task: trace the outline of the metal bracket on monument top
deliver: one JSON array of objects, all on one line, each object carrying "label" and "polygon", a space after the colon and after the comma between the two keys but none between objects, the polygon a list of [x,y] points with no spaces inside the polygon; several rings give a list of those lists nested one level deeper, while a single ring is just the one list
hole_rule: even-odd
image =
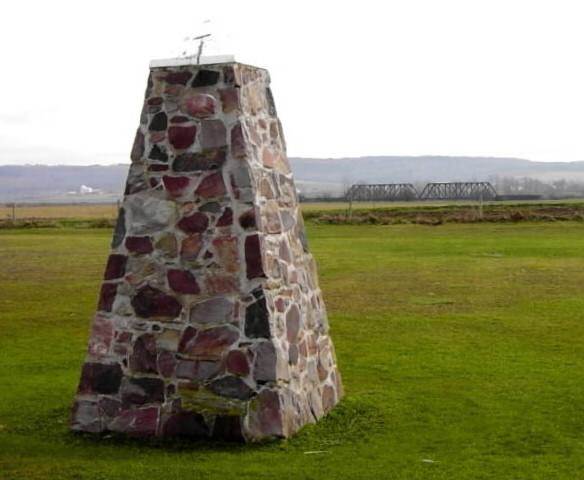
[{"label": "metal bracket on monument top", "polygon": [[[212,33],[205,33],[205,34],[189,37],[185,37],[182,41],[186,44],[192,42],[198,42],[195,53],[188,53],[193,45],[187,45],[178,57],[163,59],[155,59],[150,61],[150,68],[170,67],[190,65],[199,65],[225,63],[230,63],[235,61],[234,55],[220,55],[202,56],[205,43],[211,40]],[[206,20],[203,24],[209,24],[210,20]]]}]

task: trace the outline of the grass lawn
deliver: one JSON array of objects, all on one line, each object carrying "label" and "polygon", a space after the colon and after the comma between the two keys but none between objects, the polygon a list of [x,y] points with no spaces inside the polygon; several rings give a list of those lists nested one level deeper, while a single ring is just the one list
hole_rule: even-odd
[{"label": "grass lawn", "polygon": [[369,226],[309,226],[309,240],[320,266],[320,276],[347,395],[339,407],[318,425],[307,427],[292,440],[260,445],[236,445],[178,441],[98,439],[70,434],[67,429],[68,410],[75,390],[111,234],[109,229],[0,230],[0,479],[356,479],[577,479],[584,473],[584,223],[528,223],[513,224],[473,224]]}]

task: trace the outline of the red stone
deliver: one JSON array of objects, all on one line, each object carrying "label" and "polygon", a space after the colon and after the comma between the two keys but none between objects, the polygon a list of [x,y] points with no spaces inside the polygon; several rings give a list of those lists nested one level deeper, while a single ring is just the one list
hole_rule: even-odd
[{"label": "red stone", "polygon": [[[148,171],[154,172],[167,171],[169,167],[167,166],[169,165],[159,164],[152,164],[148,167]],[[151,185],[152,187],[152,183],[151,181]]]},{"label": "red stone", "polygon": [[224,326],[207,329],[199,332],[189,348],[186,349],[186,353],[195,356],[211,358],[220,356],[226,348],[235,343],[239,338],[239,333],[231,327]]},{"label": "red stone", "polygon": [[158,370],[163,377],[171,377],[174,375],[177,362],[173,353],[166,351],[162,351],[158,356],[157,362],[157,366]]},{"label": "red stone", "polygon": [[226,361],[226,367],[229,372],[236,375],[245,376],[249,374],[250,370],[248,359],[245,353],[239,350],[231,350],[227,356]]},{"label": "red stone", "polygon": [[176,317],[180,314],[182,307],[180,303],[173,297],[159,290],[149,286],[147,286],[140,289],[131,302],[137,315],[144,318],[157,317]]},{"label": "red stone", "polygon": [[102,357],[107,355],[113,339],[114,331],[112,320],[98,314],[94,318],[89,342],[88,353],[95,357]]},{"label": "red stone", "polygon": [[134,342],[132,354],[129,359],[129,364],[131,369],[136,372],[147,373],[158,373],[157,364],[157,350],[155,337],[151,334],[143,334]]},{"label": "red stone", "polygon": [[183,110],[190,115],[199,118],[205,118],[211,116],[215,113],[215,106],[216,102],[213,96],[206,94],[196,94],[185,99],[183,103]]},{"label": "red stone", "polygon": [[111,254],[108,259],[104,275],[104,280],[111,280],[119,278],[124,276],[127,259],[127,257],[123,255],[115,254]]},{"label": "red stone", "polygon": [[223,108],[223,113],[230,113],[239,110],[239,94],[238,89],[234,88],[226,88],[224,89],[220,89],[219,92]]},{"label": "red stone", "polygon": [[113,304],[117,291],[117,284],[107,283],[103,283],[101,288],[100,293],[98,304],[98,310],[103,311],[110,312],[112,308]]},{"label": "red stone", "polygon": [[184,217],[178,222],[178,226],[183,232],[188,233],[202,233],[207,229],[209,222],[208,217],[204,213],[196,212],[189,216]]},{"label": "red stone", "polygon": [[161,97],[153,97],[147,100],[147,104],[150,106],[158,106],[162,104],[163,102],[163,98]]},{"label": "red stone", "polygon": [[163,176],[163,181],[166,191],[172,196],[180,196],[183,192],[189,185],[189,177],[181,177]]},{"label": "red stone", "polygon": [[127,434],[133,436],[152,436],[156,434],[158,424],[159,412],[159,407],[146,407],[146,408],[127,410],[123,410],[119,416],[111,423],[110,428],[113,431]]},{"label": "red stone", "polygon": [[206,198],[210,198],[222,196],[226,193],[226,189],[221,172],[217,172],[210,175],[204,178],[196,189],[195,193],[200,196]]},{"label": "red stone", "polygon": [[259,236],[257,234],[246,237],[245,242],[245,254],[247,277],[249,279],[265,276],[262,263],[262,256],[260,240]]},{"label": "red stone", "polygon": [[125,244],[126,247],[130,252],[138,254],[147,254],[153,251],[152,241],[150,237],[139,237],[129,236],[131,237],[126,237]]},{"label": "red stone", "polygon": [[200,381],[206,381],[218,375],[221,371],[221,362],[217,360],[210,361],[208,360],[180,360],[177,365],[176,372],[176,378]]},{"label": "red stone", "polygon": [[280,297],[276,299],[275,304],[276,308],[278,311],[278,312],[282,313],[286,310],[285,309],[286,304],[283,298]]},{"label": "red stone", "polygon": [[182,335],[179,343],[178,348],[179,353],[184,353],[190,349],[198,332],[194,327],[188,326],[184,331]]},{"label": "red stone", "polygon": [[168,138],[170,143],[177,149],[186,149],[194,143],[197,130],[195,126],[170,126],[168,130]]},{"label": "red stone", "polygon": [[188,82],[193,73],[183,70],[175,72],[171,72],[164,76],[163,78],[167,84],[173,85],[177,84],[184,85]]},{"label": "red stone", "polygon": [[272,390],[263,390],[256,398],[254,408],[250,410],[249,422],[251,433],[255,438],[259,438],[273,436],[280,437],[284,435],[282,417],[282,410],[280,407],[280,401],[278,393]]},{"label": "red stone", "polygon": [[242,159],[246,157],[246,144],[241,124],[237,123],[231,130],[231,153],[234,158]]},{"label": "red stone", "polygon": [[226,146],[226,129],[223,122],[220,120],[207,120],[202,122],[201,127],[201,134],[200,141],[203,149],[211,149]]},{"label": "red stone", "polygon": [[233,224],[233,212],[231,208],[230,207],[226,207],[220,218],[218,220],[216,225],[219,227],[229,226]]},{"label": "red stone", "polygon": [[189,294],[196,294],[200,293],[200,289],[194,276],[187,270],[169,269],[167,273],[167,277],[169,284],[170,288],[174,291],[178,293]]}]

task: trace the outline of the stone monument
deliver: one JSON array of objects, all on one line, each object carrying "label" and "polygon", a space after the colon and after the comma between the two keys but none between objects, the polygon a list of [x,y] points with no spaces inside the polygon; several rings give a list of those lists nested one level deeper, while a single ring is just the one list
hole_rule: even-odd
[{"label": "stone monument", "polygon": [[119,213],[72,414],[71,429],[86,432],[117,432],[141,436],[188,436],[249,441],[288,436],[327,413],[342,397],[342,388],[313,257],[309,252],[296,192],[266,70],[232,61],[202,64],[181,60],[152,64],[139,125],[134,142],[124,198]]}]

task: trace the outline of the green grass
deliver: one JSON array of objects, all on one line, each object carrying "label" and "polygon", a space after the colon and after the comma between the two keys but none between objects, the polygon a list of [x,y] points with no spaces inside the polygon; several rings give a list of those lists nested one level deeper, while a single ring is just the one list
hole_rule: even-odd
[{"label": "green grass", "polygon": [[0,479],[63,479],[290,479],[578,479],[584,467],[584,223],[532,223],[515,224],[450,224],[433,227],[417,225],[373,226],[309,226],[310,245],[320,264],[320,274],[347,396],[329,417],[289,440],[261,445],[236,445],[187,442],[98,439],[70,434],[67,429],[68,411],[75,389],[111,233],[108,229],[60,229],[2,230],[0,243]]}]

